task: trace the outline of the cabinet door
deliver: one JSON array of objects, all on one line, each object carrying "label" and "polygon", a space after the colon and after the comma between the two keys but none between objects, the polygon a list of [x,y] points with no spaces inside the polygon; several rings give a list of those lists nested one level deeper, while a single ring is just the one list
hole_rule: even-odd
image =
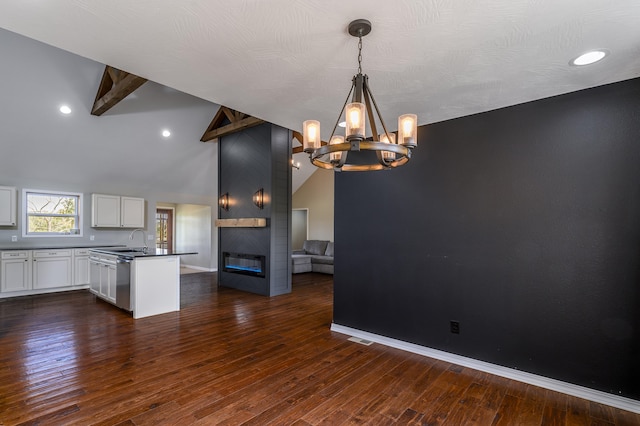
[{"label": "cabinet door", "polygon": [[39,258],[33,260],[33,288],[38,289],[64,287],[72,285],[72,274],[71,257],[51,257],[49,258]]},{"label": "cabinet door", "polygon": [[87,256],[74,257],[74,266],[73,285],[85,285],[90,283],[90,274],[89,257]]},{"label": "cabinet door", "polygon": [[121,197],[121,226],[131,228],[144,228],[145,218],[145,200],[141,198],[125,197]]},{"label": "cabinet door", "polygon": [[92,227],[120,227],[120,197],[118,196],[99,194],[92,194]]},{"label": "cabinet door", "polygon": [[99,284],[100,282],[99,295],[104,299],[109,299],[108,294],[109,290],[108,285],[108,265],[102,264],[100,266],[100,277]]},{"label": "cabinet door", "polygon": [[0,186],[0,226],[16,226],[16,187],[8,187]]},{"label": "cabinet door", "polygon": [[111,302],[115,303],[116,299],[116,290],[117,290],[116,286],[117,270],[115,265],[109,265],[107,269],[108,269],[108,298]]},{"label": "cabinet door", "polygon": [[1,261],[1,275],[0,279],[2,292],[6,292],[26,290],[31,290],[31,283],[29,279],[29,269],[30,263],[29,259],[8,259]]},{"label": "cabinet door", "polygon": [[90,289],[94,294],[99,295],[100,293],[100,278],[101,266],[98,262],[89,260],[90,276]]}]

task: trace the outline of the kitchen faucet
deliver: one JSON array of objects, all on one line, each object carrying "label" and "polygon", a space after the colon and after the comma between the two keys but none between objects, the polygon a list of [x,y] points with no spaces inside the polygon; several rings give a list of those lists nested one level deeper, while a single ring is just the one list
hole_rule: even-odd
[{"label": "kitchen faucet", "polygon": [[133,230],[129,236],[129,240],[133,240],[134,234],[138,231],[142,233],[143,237],[143,252],[146,254],[148,250],[147,239],[146,231],[140,228],[137,228]]}]

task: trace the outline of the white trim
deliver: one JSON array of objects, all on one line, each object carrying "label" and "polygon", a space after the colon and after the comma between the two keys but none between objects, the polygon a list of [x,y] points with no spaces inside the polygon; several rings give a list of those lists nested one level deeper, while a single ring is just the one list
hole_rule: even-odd
[{"label": "white trim", "polygon": [[191,265],[181,263],[181,267],[183,267],[198,270],[209,272],[216,272],[217,270],[217,268],[209,268]]},{"label": "white trim", "polygon": [[371,333],[357,329],[332,323],[331,331],[372,341],[387,346],[448,362],[518,381],[574,396],[628,411],[640,414],[640,402],[632,399],[549,378],[462,356],[434,349]]}]

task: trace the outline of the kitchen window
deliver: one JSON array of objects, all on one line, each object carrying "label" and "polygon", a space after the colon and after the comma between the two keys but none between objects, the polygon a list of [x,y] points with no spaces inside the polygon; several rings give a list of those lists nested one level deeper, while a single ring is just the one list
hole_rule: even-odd
[{"label": "kitchen window", "polygon": [[80,221],[82,214],[82,194],[76,193],[23,189],[23,237],[48,236],[66,236],[77,237],[82,236],[82,229]]}]

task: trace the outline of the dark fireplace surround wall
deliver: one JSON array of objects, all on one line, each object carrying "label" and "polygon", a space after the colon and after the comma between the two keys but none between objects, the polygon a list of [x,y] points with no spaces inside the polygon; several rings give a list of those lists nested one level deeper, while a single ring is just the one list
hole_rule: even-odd
[{"label": "dark fireplace surround wall", "polygon": [[[218,227],[219,285],[268,296],[283,294],[291,292],[291,246],[290,242],[291,216],[291,135],[289,130],[266,123],[220,138],[219,143],[219,194],[229,193],[230,207],[228,212],[218,207],[218,215],[219,219],[244,218],[265,218],[268,226],[255,228]],[[225,252],[229,253],[264,256],[266,269],[264,278],[253,274],[227,272],[223,270]],[[253,202],[253,194],[261,188],[264,190],[264,209],[259,209]]]},{"label": "dark fireplace surround wall", "polygon": [[[419,129],[419,144],[409,165],[387,172],[335,174],[335,228],[334,323],[638,400],[640,388],[640,78],[426,126]],[[451,334],[450,321],[459,321],[459,334]]]}]

